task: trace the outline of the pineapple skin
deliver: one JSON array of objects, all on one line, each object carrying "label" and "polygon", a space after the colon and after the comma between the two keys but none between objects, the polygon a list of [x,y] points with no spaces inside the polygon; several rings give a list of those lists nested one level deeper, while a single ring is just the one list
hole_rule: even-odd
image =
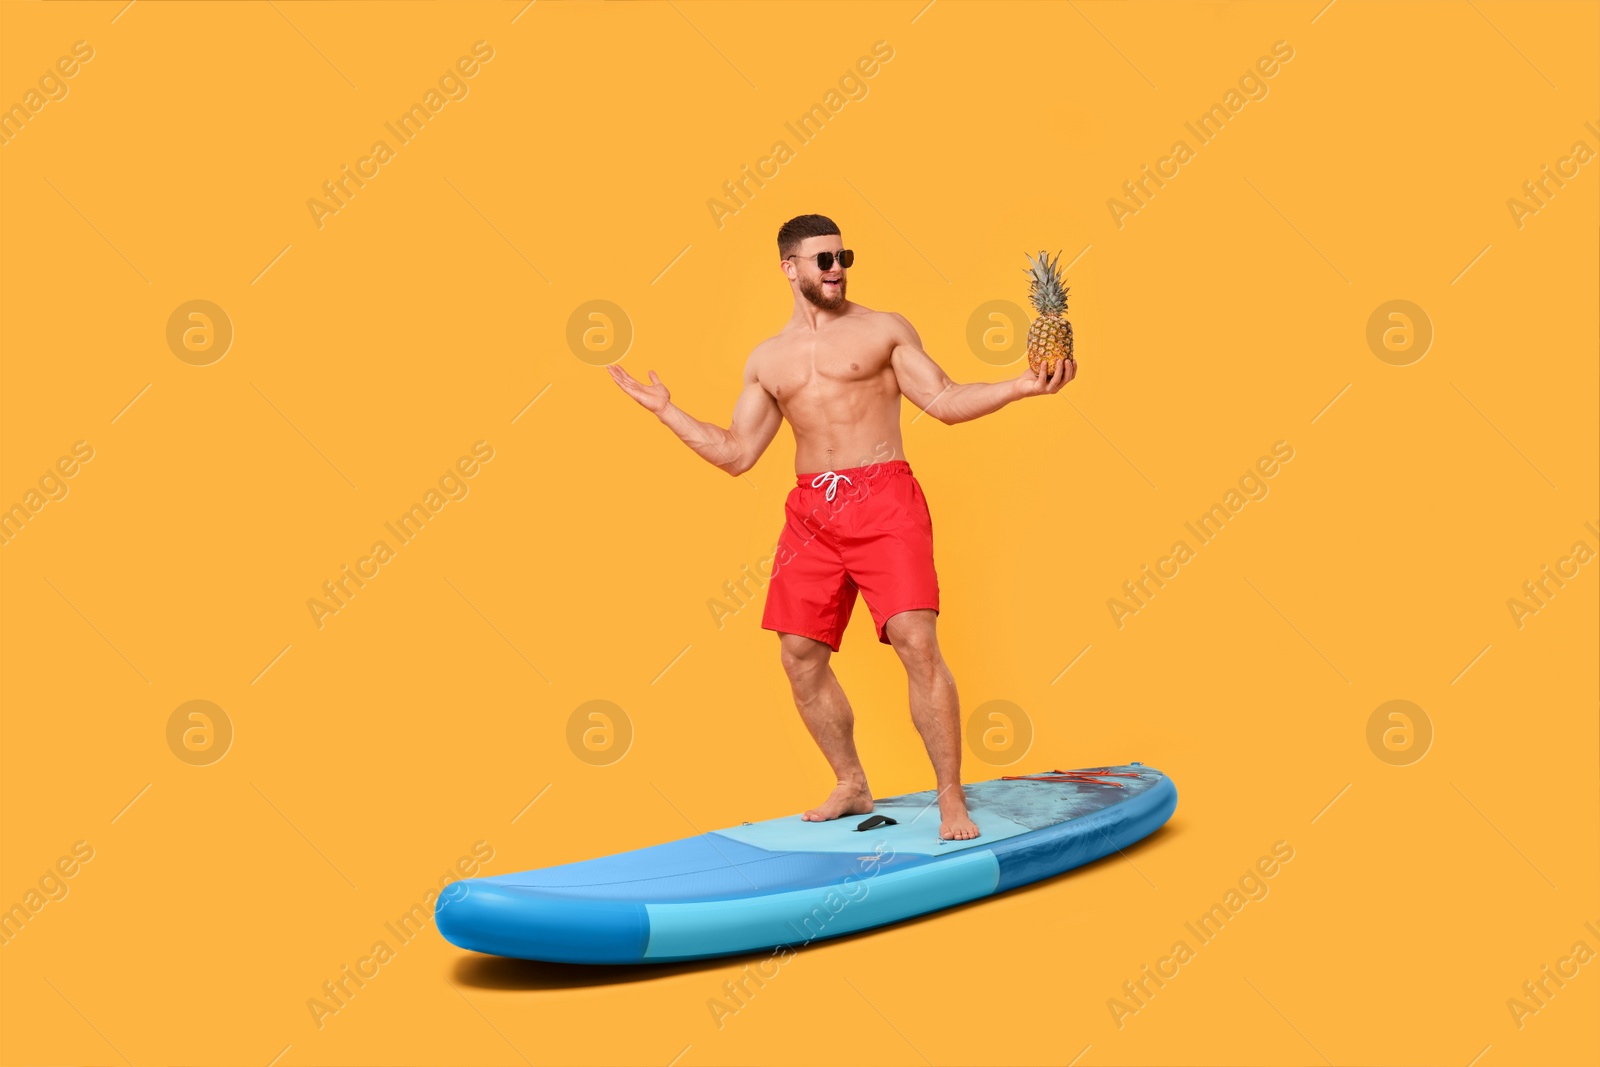
[{"label": "pineapple skin", "polygon": [[1059,253],[1056,260],[1051,260],[1046,252],[1041,251],[1036,259],[1029,255],[1030,298],[1038,315],[1030,325],[1027,340],[1028,367],[1036,374],[1043,365],[1046,374],[1053,374],[1059,362],[1064,359],[1073,359],[1073,333],[1071,324],[1065,317],[1068,290],[1062,286],[1058,267]]},{"label": "pineapple skin", "polygon": [[1058,314],[1046,313],[1036,318],[1030,326],[1027,341],[1028,364],[1031,371],[1037,373],[1041,365],[1045,366],[1047,374],[1053,374],[1058,363],[1063,359],[1073,359],[1073,331],[1070,321]]}]

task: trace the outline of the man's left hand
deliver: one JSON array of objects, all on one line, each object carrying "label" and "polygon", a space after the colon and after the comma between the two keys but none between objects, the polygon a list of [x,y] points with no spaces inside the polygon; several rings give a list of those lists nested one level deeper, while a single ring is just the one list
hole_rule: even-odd
[{"label": "man's left hand", "polygon": [[1021,396],[1048,395],[1058,392],[1076,376],[1076,364],[1074,359],[1064,358],[1058,361],[1054,372],[1047,374],[1045,369],[1046,364],[1041,362],[1037,371],[1025,371],[1017,380]]}]

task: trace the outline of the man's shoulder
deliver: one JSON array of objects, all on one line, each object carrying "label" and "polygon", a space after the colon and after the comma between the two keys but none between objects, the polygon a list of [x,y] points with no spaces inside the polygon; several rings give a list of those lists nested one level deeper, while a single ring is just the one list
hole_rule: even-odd
[{"label": "man's shoulder", "polygon": [[899,320],[903,321],[904,317],[899,312],[874,309],[851,301],[851,316],[868,323],[880,324]]},{"label": "man's shoulder", "polygon": [[781,332],[756,342],[752,349],[747,360],[747,366],[759,366],[764,360],[782,349],[786,343],[784,334]]},{"label": "man's shoulder", "polygon": [[842,316],[840,324],[853,331],[862,331],[883,337],[894,337],[910,329],[909,321],[899,312],[873,309],[852,301],[849,312]]},{"label": "man's shoulder", "polygon": [[867,317],[863,320],[876,327],[891,330],[906,329],[910,327],[909,321],[900,311],[886,310],[862,309]]},{"label": "man's shoulder", "polygon": [[746,360],[744,376],[747,381],[759,380],[763,370],[782,349],[785,343],[784,334],[780,333],[764,339],[755,344]]},{"label": "man's shoulder", "polygon": [[874,311],[871,325],[889,340],[896,344],[903,342],[917,343],[918,336],[914,327],[906,316],[896,311]]}]

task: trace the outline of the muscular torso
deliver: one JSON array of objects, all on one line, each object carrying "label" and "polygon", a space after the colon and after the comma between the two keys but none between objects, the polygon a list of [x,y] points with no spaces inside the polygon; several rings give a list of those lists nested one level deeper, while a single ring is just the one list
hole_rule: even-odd
[{"label": "muscular torso", "polygon": [[796,474],[848,468],[904,457],[900,428],[900,388],[890,361],[895,343],[892,317],[851,303],[849,312],[812,333],[791,326],[760,345],[755,355],[758,382],[773,396],[796,437]]}]

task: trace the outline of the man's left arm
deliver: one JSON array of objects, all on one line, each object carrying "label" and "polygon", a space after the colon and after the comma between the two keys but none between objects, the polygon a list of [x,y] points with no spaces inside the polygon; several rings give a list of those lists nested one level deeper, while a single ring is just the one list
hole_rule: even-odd
[{"label": "man's left arm", "polygon": [[998,382],[954,383],[922,348],[919,335],[904,316],[891,312],[895,337],[891,360],[902,394],[924,411],[948,425],[969,421],[994,412],[1012,401],[1031,396],[1055,394],[1076,376],[1076,361],[1061,359],[1053,374],[1047,375],[1042,364],[1038,371],[1025,370],[1018,378]]}]

